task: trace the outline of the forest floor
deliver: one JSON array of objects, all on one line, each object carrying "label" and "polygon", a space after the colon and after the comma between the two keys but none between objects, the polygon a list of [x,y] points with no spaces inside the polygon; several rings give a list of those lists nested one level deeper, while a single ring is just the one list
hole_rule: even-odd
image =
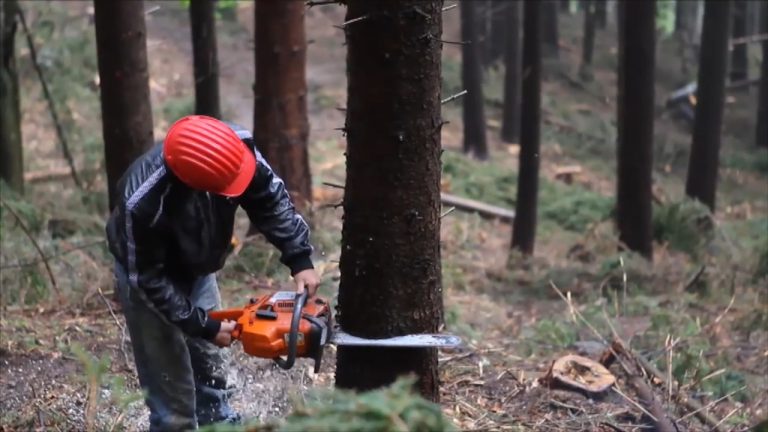
[{"label": "forest floor", "polygon": [[[768,252],[768,153],[753,147],[757,88],[728,93],[716,215],[712,216],[682,199],[690,137],[688,127],[662,110],[666,95],[692,77],[682,78],[675,41],[660,37],[657,66],[654,191],[658,201],[654,218],[655,252],[652,264],[627,252],[619,253],[611,221],[615,165],[616,34],[612,25],[598,33],[593,81],[582,81],[577,75],[580,52],[580,14],[560,15],[560,60],[546,62],[543,102],[540,208],[535,257],[527,259],[509,253],[510,225],[455,211],[443,219],[441,243],[447,331],[463,336],[465,347],[440,353],[441,401],[444,412],[461,430],[640,430],[645,422],[638,397],[618,365],[610,369],[619,379],[617,389],[599,397],[548,388],[540,379],[554,360],[570,352],[598,359],[605,349],[603,342],[618,338],[662,371],[666,382],[676,382],[681,389],[669,392],[659,379],[652,380],[655,397],[681,430],[711,430],[680,399],[696,399],[723,430],[745,430],[768,415],[768,318],[766,286]],[[91,2],[23,2],[71,147],[87,187],[81,192],[67,179],[29,182],[24,198],[2,193],[47,254],[56,290],[28,238],[10,213],[2,212],[0,352],[0,430],[77,430],[93,424],[100,430],[146,428],[148,411],[137,397],[138,385],[122,316],[112,297],[111,263],[102,238],[106,209]],[[332,296],[337,288],[341,224],[340,191],[322,184],[344,182],[343,113],[336,108],[346,105],[344,33],[333,26],[344,21],[344,7],[323,5],[307,10],[310,152],[316,203],[311,217],[323,294]],[[444,106],[444,191],[514,209],[518,147],[499,141],[501,68],[490,68],[485,84],[490,162],[471,161],[460,153],[462,134],[460,102]],[[147,2],[147,26],[155,138],[160,140],[168,123],[192,110],[191,48],[186,14],[179,2]],[[329,346],[320,374],[312,373],[310,361],[301,361],[290,371],[279,370],[269,361],[247,357],[235,346],[239,388],[233,403],[248,419],[282,418],[291,408],[291,399],[333,384],[334,348]],[[241,3],[236,10],[221,10],[219,33],[222,107],[228,119],[252,126],[253,41],[251,3]],[[218,276],[225,306],[238,305],[256,293],[289,286],[288,273],[278,264],[276,253],[260,238],[247,239]],[[27,173],[51,173],[64,166],[47,109],[23,44],[19,41],[24,120],[25,166]],[[444,95],[460,91],[460,46],[444,46]],[[458,9],[445,12],[445,40],[458,40]],[[242,239],[248,222],[239,214],[237,232]],[[566,167],[578,167],[570,178],[558,174]]]}]

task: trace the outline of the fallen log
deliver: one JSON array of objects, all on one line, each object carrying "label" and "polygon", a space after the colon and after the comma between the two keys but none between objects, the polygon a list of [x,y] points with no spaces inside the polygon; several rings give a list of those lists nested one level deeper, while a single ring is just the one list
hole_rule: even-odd
[{"label": "fallen log", "polygon": [[493,218],[501,220],[502,222],[511,223],[514,219],[516,213],[512,210],[492,205],[478,201],[453,195],[446,193],[441,193],[441,201],[444,205],[453,206],[458,210],[477,213],[481,216],[488,218]]}]

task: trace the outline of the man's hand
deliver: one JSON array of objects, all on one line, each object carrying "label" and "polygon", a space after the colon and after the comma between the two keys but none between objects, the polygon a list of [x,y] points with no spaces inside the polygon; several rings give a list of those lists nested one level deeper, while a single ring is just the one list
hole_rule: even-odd
[{"label": "man's hand", "polygon": [[227,320],[222,322],[218,333],[215,337],[213,341],[214,344],[220,347],[227,347],[231,345],[232,339],[231,333],[236,327],[236,321],[231,321]]},{"label": "man's hand", "polygon": [[320,278],[314,269],[308,269],[300,272],[294,275],[294,280],[297,286],[296,292],[299,294],[303,293],[305,289],[308,291],[308,297],[310,298],[314,297],[320,282]]}]

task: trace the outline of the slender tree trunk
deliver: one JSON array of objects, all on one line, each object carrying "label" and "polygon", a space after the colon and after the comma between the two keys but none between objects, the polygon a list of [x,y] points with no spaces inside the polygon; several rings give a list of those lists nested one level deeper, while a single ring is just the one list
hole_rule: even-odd
[{"label": "slender tree trunk", "polygon": [[540,161],[539,149],[541,93],[541,11],[544,7],[544,3],[537,1],[525,1],[524,5],[523,32],[523,58],[522,100],[521,131],[516,208],[516,214],[513,223],[512,248],[517,249],[528,255],[533,254],[537,219],[538,174]]},{"label": "slender tree trunk", "polygon": [[696,60],[694,52],[694,36],[696,25],[698,4],[697,0],[677,0],[675,12],[675,35],[678,41],[678,52],[681,63],[681,73],[684,78],[688,80],[689,71]]},{"label": "slender tree trunk", "polygon": [[559,38],[558,25],[557,2],[554,0],[539,0],[542,2],[541,13],[542,36],[541,36],[543,44],[543,56],[549,58],[557,58],[559,55]]},{"label": "slender tree trunk", "polygon": [[306,40],[304,22],[305,4],[299,1],[256,0],[255,17],[256,26],[255,35],[256,47],[255,64],[256,74],[254,120],[254,135],[256,145],[275,170],[285,181],[292,197],[298,208],[307,209],[311,204],[311,178],[307,145],[309,130],[307,110],[306,57]]},{"label": "slender tree trunk", "polygon": [[501,134],[502,141],[509,143],[517,143],[519,139],[520,119],[521,76],[520,63],[520,2],[510,2],[507,6],[505,12],[506,23],[505,56],[504,99]]},{"label": "slender tree trunk", "polygon": [[16,0],[6,0],[0,6],[0,52],[2,63],[0,67],[0,178],[6,182],[8,186],[20,193],[23,193],[24,180],[23,175],[23,153],[21,129],[21,119],[19,87],[15,54],[15,34],[17,26],[17,18],[18,4]]},{"label": "slender tree trunk", "polygon": [[[761,80],[760,83],[756,125],[756,145],[760,147],[764,147],[768,148],[768,41],[762,41],[762,48]],[[768,4],[763,3],[761,9],[763,32],[768,31]]]},{"label": "slender tree trunk", "polygon": [[142,0],[113,2],[101,0],[94,0],[95,27],[101,92],[102,121],[109,199],[110,212],[116,202],[115,189],[116,183],[131,163],[153,145],[153,128],[148,75],[144,13],[144,4]]},{"label": "slender tree trunk", "polygon": [[[366,16],[365,25],[349,26],[346,30],[348,53],[347,166],[339,296],[340,324],[346,331],[358,336],[371,338],[437,331],[443,320],[439,232],[440,228],[440,84],[441,68],[442,0],[348,0],[347,20]],[[418,388],[423,396],[434,401],[439,399],[436,349],[396,349],[361,347],[338,347],[336,381],[338,387],[365,390],[388,384],[401,375],[412,373],[418,377]]]},{"label": "slender tree trunk", "polygon": [[490,65],[494,63],[504,54],[506,30],[507,25],[506,18],[506,11],[507,7],[515,3],[504,0],[494,0],[490,3],[491,25],[491,30],[489,42]]},{"label": "slender tree trunk", "polygon": [[656,1],[624,2],[619,18],[622,22],[619,38],[619,62],[618,121],[617,223],[620,241],[630,249],[641,254],[650,260],[652,256],[652,180],[654,113],[655,24]]},{"label": "slender tree trunk", "polygon": [[699,66],[698,84],[696,97],[697,102],[694,125],[693,138],[686,183],[686,195],[705,203],[713,212],[715,207],[715,195],[718,173],[720,144],[724,103],[729,36],[730,2],[707,1],[705,5]]},{"label": "slender tree trunk", "polygon": [[215,13],[216,5],[215,0],[191,0],[189,9],[190,17],[193,54],[195,89],[195,113],[221,119],[219,97],[219,80],[215,20]]},{"label": "slender tree trunk", "polygon": [[587,80],[592,80],[591,66],[593,54],[595,33],[595,23],[594,0],[585,0],[583,14],[584,12],[583,30],[582,61],[580,71],[581,78]]},{"label": "slender tree trunk", "polygon": [[[748,45],[743,43],[733,46],[731,53],[731,58],[730,81],[734,82],[748,79]],[[740,38],[747,35],[747,0],[734,0],[733,5],[732,38]]]},{"label": "slender tree trunk", "polygon": [[477,21],[475,3],[471,1],[460,2],[462,40],[467,42],[462,47],[462,77],[463,85],[468,93],[463,99],[464,144],[463,148],[465,153],[470,154],[483,161],[488,158],[488,152],[486,140],[484,101],[482,85],[482,71],[479,53],[480,48],[476,42],[478,38],[476,27]]},{"label": "slender tree trunk", "polygon": [[[600,29],[604,29],[607,27],[608,17],[607,6],[608,0],[594,0],[595,16],[595,23],[596,27]],[[623,0],[619,0],[616,4],[621,4]]]}]

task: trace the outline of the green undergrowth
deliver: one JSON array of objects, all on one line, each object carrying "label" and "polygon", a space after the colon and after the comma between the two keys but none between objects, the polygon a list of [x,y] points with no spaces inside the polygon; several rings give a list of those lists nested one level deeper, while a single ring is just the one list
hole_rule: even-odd
[{"label": "green undergrowth", "polygon": [[[451,193],[498,206],[514,209],[516,201],[517,174],[509,168],[490,162],[478,162],[455,152],[444,152],[442,157],[443,167],[443,180],[449,183]],[[569,231],[583,231],[590,225],[610,217],[614,200],[576,185],[552,182],[540,177],[539,202],[539,221],[545,229],[548,223]]]},{"label": "green undergrowth", "polygon": [[[630,339],[625,340],[634,351],[656,365],[660,371],[670,371],[676,381],[689,387],[688,391],[711,400],[730,395],[734,400],[743,401],[748,400],[754,390],[748,385],[751,375],[747,372],[738,370],[731,355],[714,343],[707,325],[715,318],[689,309],[689,305],[699,303],[701,299],[693,295],[685,294],[674,300],[659,296],[636,294],[615,303],[606,297],[590,296],[573,303],[583,319],[570,313],[567,305],[563,303],[563,313],[549,315],[522,330],[518,353],[525,356],[541,356],[572,349],[577,341],[609,341],[613,339],[613,330],[638,332]],[[664,349],[668,338],[678,339],[670,357]],[[765,316],[750,316],[750,320],[744,325],[752,325],[766,319]]]},{"label": "green undergrowth", "polygon": [[302,400],[293,400],[293,410],[283,419],[273,423],[255,423],[242,426],[217,425],[201,428],[202,432],[250,432],[263,431],[286,432],[426,432],[451,431],[455,430],[452,424],[443,414],[439,405],[426,400],[412,391],[415,380],[411,378],[401,378],[390,386],[377,390],[358,393],[337,389],[314,389]]},{"label": "green undergrowth", "polygon": [[684,252],[695,258],[709,242],[713,240],[714,232],[714,226],[711,213],[705,205],[696,200],[686,198],[681,200],[654,207],[652,219],[654,240],[663,243],[668,243],[672,249]]}]

